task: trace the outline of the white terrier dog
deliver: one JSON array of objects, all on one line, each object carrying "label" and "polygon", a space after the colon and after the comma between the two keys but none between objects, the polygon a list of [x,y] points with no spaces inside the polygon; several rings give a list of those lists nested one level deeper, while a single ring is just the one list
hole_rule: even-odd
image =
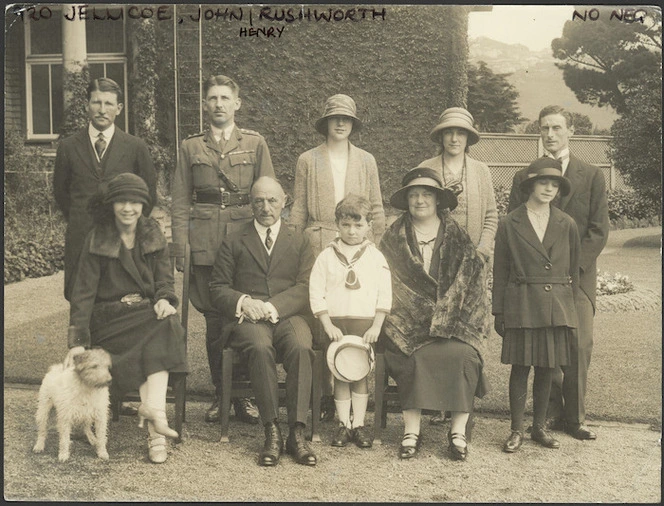
[{"label": "white terrier dog", "polygon": [[[111,356],[103,349],[91,349],[74,357],[74,367],[65,368],[63,363],[52,365],[43,380],[39,392],[39,402],[35,418],[38,429],[38,438],[32,452],[39,453],[44,451],[46,437],[48,432],[48,420],[51,408],[55,407],[59,437],[59,447],[58,460],[62,462],[67,461],[70,455],[70,437],[72,429],[81,425],[89,442],[96,450],[97,456],[106,461],[109,457],[106,447],[109,400],[109,385],[111,381]],[[93,435],[92,428],[93,423],[95,430]]]}]

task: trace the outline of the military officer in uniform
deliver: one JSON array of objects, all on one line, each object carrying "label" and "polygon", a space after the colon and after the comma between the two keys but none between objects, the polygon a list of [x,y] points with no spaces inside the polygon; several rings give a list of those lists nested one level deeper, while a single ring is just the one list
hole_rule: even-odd
[{"label": "military officer in uniform", "polygon": [[[234,121],[235,112],[240,108],[239,86],[229,77],[219,75],[208,78],[204,83],[202,107],[209,121],[209,129],[183,140],[172,186],[172,237],[178,256],[183,257],[185,242],[190,241],[192,272],[190,287],[190,299],[195,308],[204,315],[206,322],[206,345],[211,376],[217,395],[215,401],[206,414],[206,422],[219,421],[219,404],[221,370],[221,353],[227,336],[222,336],[222,314],[211,305],[208,286],[217,252],[225,236],[253,219],[249,192],[254,181],[263,176],[275,177],[268,147],[264,138],[256,132],[238,128]],[[232,399],[236,416],[248,423],[258,423],[258,411],[248,399]],[[180,260],[176,268],[182,270],[183,266]]]}]

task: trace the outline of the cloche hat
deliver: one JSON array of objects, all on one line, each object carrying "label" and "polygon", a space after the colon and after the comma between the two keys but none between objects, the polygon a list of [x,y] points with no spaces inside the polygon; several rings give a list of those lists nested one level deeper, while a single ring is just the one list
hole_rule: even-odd
[{"label": "cloche hat", "polygon": [[442,181],[439,175],[435,170],[425,167],[417,167],[407,172],[402,181],[402,187],[393,194],[390,200],[391,206],[397,209],[404,210],[408,210],[408,192],[411,187],[416,186],[425,186],[435,191],[439,197],[438,209],[448,209],[453,210],[457,207],[458,203],[456,196],[452,190],[443,187]]},{"label": "cloche hat", "polygon": [[368,375],[375,368],[375,356],[374,351],[371,345],[363,341],[362,337],[354,335],[344,335],[341,340],[333,342],[329,345],[326,357],[329,368],[335,378],[348,383],[359,381]]},{"label": "cloche hat", "polygon": [[520,184],[521,191],[528,192],[533,181],[539,179],[546,178],[558,180],[560,184],[560,195],[565,196],[569,193],[571,186],[569,180],[562,175],[562,166],[561,162],[550,157],[545,156],[535,160],[528,166],[526,178]]},{"label": "cloche hat", "polygon": [[317,120],[315,124],[316,130],[323,135],[327,136],[328,132],[327,123],[328,118],[335,116],[345,116],[353,119],[353,131],[359,131],[362,126],[361,120],[357,117],[355,101],[350,96],[343,94],[337,94],[330,97],[326,100],[322,117]]},{"label": "cloche hat", "polygon": [[440,143],[440,137],[444,129],[452,127],[464,128],[468,132],[468,138],[467,145],[469,146],[478,142],[480,138],[480,133],[473,127],[474,119],[471,113],[465,109],[460,107],[454,107],[444,110],[439,119],[439,124],[434,127],[430,134],[431,140],[436,143]]},{"label": "cloche hat", "polygon": [[108,182],[104,191],[104,203],[106,204],[126,200],[134,200],[150,206],[151,198],[148,187],[144,180],[136,174],[130,173],[121,173],[113,178]]}]

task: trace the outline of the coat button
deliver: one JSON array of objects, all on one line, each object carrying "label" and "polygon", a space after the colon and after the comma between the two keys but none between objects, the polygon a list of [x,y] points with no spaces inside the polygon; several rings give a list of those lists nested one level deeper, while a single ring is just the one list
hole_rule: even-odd
[{"label": "coat button", "polygon": [[544,285],[544,290],[547,292],[551,291],[552,287],[552,285],[551,284],[548,284]]},{"label": "coat button", "polygon": [[223,154],[219,157],[222,159],[226,158],[225,157],[225,155]]},{"label": "coat button", "polygon": [[552,268],[552,264],[549,262],[547,262],[544,266],[544,267],[546,270],[550,270]]}]

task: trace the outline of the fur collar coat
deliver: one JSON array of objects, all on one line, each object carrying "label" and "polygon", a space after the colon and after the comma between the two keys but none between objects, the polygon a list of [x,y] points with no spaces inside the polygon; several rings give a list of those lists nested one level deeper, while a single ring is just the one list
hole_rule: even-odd
[{"label": "fur collar coat", "polygon": [[483,357],[491,326],[491,308],[487,285],[487,270],[470,237],[450,216],[448,210],[440,214],[441,222],[434,248],[434,254],[429,272],[425,271],[410,216],[407,212],[400,216],[384,234],[380,248],[387,260],[392,272],[393,304],[391,314],[387,316],[384,328],[385,335],[406,355],[410,355],[418,349],[436,339],[454,337],[472,346]]}]

